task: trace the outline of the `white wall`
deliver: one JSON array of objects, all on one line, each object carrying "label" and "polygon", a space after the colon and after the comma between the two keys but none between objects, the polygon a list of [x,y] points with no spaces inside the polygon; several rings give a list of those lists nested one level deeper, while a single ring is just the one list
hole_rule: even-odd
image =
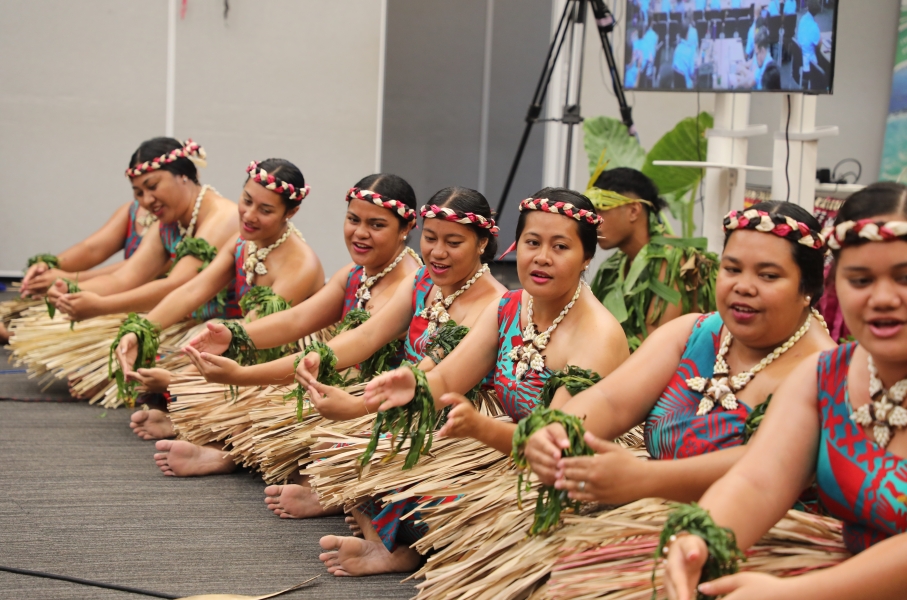
[{"label": "white wall", "polygon": [[[201,170],[201,178],[231,199],[237,199],[249,160],[276,157],[289,159],[300,167],[313,190],[295,220],[330,273],[349,261],[341,235],[344,193],[355,181],[375,170],[378,147],[378,80],[381,4],[379,0],[324,2],[320,0],[231,0],[228,19],[224,21],[222,2],[189,1],[186,16],[177,22],[176,54],[175,135],[181,139],[191,136],[208,150],[209,168]],[[167,26],[167,2],[123,2],[119,0],[0,0],[0,82],[0,267],[0,271],[18,271],[33,253],[61,251],[94,231],[118,205],[130,199],[131,191],[123,174],[130,155],[142,140],[164,133]]]}]

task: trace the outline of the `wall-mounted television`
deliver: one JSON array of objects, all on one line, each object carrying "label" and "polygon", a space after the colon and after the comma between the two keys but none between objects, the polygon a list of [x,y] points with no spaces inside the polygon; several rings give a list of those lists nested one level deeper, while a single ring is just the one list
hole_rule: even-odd
[{"label": "wall-mounted television", "polygon": [[627,90],[738,92],[798,92],[814,94],[831,94],[833,86],[837,0],[627,0],[624,84]]}]

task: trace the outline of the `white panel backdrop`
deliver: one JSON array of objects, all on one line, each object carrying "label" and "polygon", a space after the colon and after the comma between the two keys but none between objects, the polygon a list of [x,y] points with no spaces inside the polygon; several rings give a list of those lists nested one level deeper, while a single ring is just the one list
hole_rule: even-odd
[{"label": "white panel backdrop", "polygon": [[[349,261],[341,236],[344,192],[357,180],[375,170],[379,148],[379,65],[383,8],[381,0],[350,0],[342,3],[317,0],[231,0],[228,18],[223,20],[223,2],[189,0],[184,18],[178,17],[176,27],[175,136],[193,138],[206,146],[210,166],[200,174],[228,198],[237,199],[249,160],[284,157],[299,165],[313,191],[295,220],[330,273]],[[0,273],[19,272],[28,256],[41,252],[58,252],[91,233],[131,194],[123,172],[134,149],[142,140],[165,133],[167,25],[168,1],[124,2],[117,0],[2,0],[0,26],[0,197]]]}]

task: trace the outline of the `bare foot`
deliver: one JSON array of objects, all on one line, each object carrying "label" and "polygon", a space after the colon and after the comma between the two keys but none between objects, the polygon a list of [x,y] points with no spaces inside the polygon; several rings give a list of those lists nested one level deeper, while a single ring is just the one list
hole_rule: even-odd
[{"label": "bare foot", "polygon": [[155,462],[164,474],[168,476],[198,476],[229,473],[236,469],[236,465],[228,453],[216,445],[198,446],[182,440],[158,440],[155,445],[156,449],[160,451],[154,455]]},{"label": "bare foot", "polygon": [[319,559],[324,563],[330,573],[335,576],[361,576],[377,574],[411,572],[418,567],[420,560],[419,554],[414,550],[405,546],[400,546],[392,552],[388,551],[382,542],[366,540],[356,537],[341,537],[330,535],[321,538],[320,545],[325,552],[319,555]]},{"label": "bare foot", "polygon": [[319,559],[324,563],[330,573],[335,576],[359,576],[388,573],[413,572],[418,566],[422,557],[414,550],[405,546],[400,546],[390,553],[386,548],[366,515],[355,509],[350,513],[358,524],[366,539],[355,537],[324,536],[320,540],[320,547],[326,551],[319,555]]},{"label": "bare foot", "polygon": [[356,537],[362,538],[363,534],[361,528],[358,523],[355,517],[348,513],[345,517],[345,522],[351,530],[352,534]]},{"label": "bare foot", "polygon": [[131,420],[130,427],[138,437],[144,440],[155,440],[175,437],[176,433],[168,414],[158,409],[151,409],[147,410],[138,410],[131,415]]},{"label": "bare foot", "polygon": [[342,508],[336,508],[326,509],[321,506],[317,495],[305,481],[300,484],[271,485],[265,488],[266,497],[265,501],[268,508],[278,516],[282,518],[298,519],[342,513]]}]

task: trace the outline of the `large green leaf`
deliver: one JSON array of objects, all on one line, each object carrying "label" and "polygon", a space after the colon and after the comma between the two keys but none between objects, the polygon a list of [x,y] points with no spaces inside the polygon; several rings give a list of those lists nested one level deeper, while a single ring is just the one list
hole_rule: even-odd
[{"label": "large green leaf", "polygon": [[714,127],[713,117],[708,113],[702,112],[698,118],[689,117],[681,121],[661,138],[646,155],[645,163],[641,170],[655,182],[661,194],[669,204],[672,214],[682,221],[684,238],[693,235],[692,208],[692,198],[690,193],[698,187],[703,175],[703,170],[688,167],[656,166],[652,163],[659,160],[690,161],[705,160],[707,155],[707,141],[704,134],[705,130]]},{"label": "large green leaf", "polygon": [[595,170],[602,152],[605,151],[604,159],[608,162],[606,169],[625,167],[641,170],[645,162],[646,153],[635,136],[629,135],[627,128],[620,120],[604,116],[585,118],[584,125],[584,143],[589,162],[590,176]]}]

